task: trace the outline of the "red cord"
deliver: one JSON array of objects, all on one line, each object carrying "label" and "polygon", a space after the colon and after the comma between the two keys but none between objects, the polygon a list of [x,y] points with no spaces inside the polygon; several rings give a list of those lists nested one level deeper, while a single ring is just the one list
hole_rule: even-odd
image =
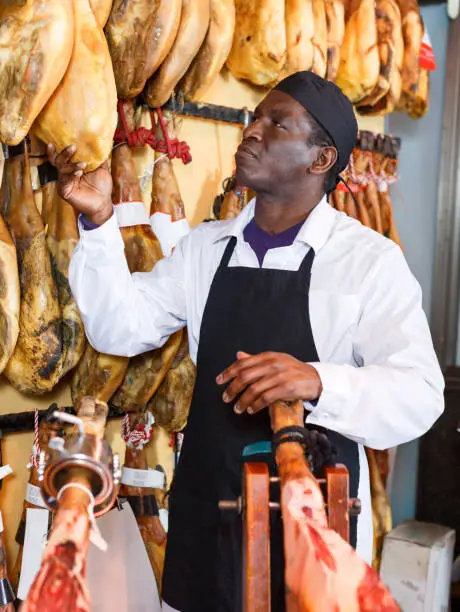
[{"label": "red cord", "polygon": [[157,140],[155,133],[156,125],[154,112],[150,111],[152,126],[151,130],[141,126],[133,131],[129,131],[127,123],[122,100],[118,100],[118,110],[122,125],[122,128],[117,128],[114,135],[114,144],[127,143],[130,148],[141,147],[147,145],[151,146],[155,151],[167,154],[169,159],[180,158],[184,164],[190,163],[192,159],[189,145],[185,141],[180,141],[176,138],[172,139],[169,137],[167,129],[161,109],[157,109],[157,114],[163,134],[164,140]]}]

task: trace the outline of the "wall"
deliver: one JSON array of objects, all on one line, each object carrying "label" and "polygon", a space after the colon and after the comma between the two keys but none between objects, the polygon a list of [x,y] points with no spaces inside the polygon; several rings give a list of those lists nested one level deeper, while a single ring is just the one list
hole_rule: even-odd
[{"label": "wall", "polygon": [[[180,138],[186,140],[191,147],[193,162],[186,166],[176,160],[175,166],[189,221],[195,225],[208,216],[215,196],[220,192],[222,181],[232,173],[234,152],[241,137],[241,130],[237,127],[190,119],[179,120],[177,126]],[[10,567],[16,556],[17,547],[14,538],[19,519],[28,473],[26,466],[33,441],[32,432],[6,436],[3,445],[3,459],[13,467],[15,474],[6,478],[0,497],[0,503],[4,517],[7,550]],[[55,391],[40,398],[21,395],[0,376],[0,409],[3,414],[13,412],[47,408],[54,400],[60,405],[67,406],[71,404],[68,381],[63,381]],[[219,78],[208,93],[205,101],[228,106],[253,108],[262,97],[263,92],[246,86],[224,73]],[[171,453],[166,435],[160,435],[150,447],[149,463],[154,467],[160,460],[170,476],[171,472]],[[120,423],[118,419],[108,424],[106,437],[115,450],[123,454],[123,445],[120,438]],[[146,149],[135,154],[140,177],[153,159],[153,151]],[[382,133],[384,127],[382,118],[359,118],[360,127]],[[148,185],[144,195],[145,202],[149,202],[149,190]]]},{"label": "wall", "polygon": [[[401,178],[392,191],[395,219],[409,265],[420,283],[423,291],[423,305],[429,320],[430,312],[437,212],[437,196],[442,123],[446,49],[448,25],[448,20],[445,5],[422,6],[422,15],[433,45],[438,68],[432,73],[429,111],[423,119],[415,121],[400,113],[394,113],[387,118],[387,131],[402,138],[399,171]],[[394,523],[397,524],[406,519],[413,518],[415,513],[418,458],[418,440],[398,448],[394,477],[391,495]]]}]

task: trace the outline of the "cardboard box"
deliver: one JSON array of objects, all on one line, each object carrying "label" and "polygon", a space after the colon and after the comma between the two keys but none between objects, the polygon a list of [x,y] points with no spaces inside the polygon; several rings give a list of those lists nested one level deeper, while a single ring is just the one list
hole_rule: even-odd
[{"label": "cardboard box", "polygon": [[380,573],[383,582],[387,585],[403,612],[448,612],[449,604],[452,565],[455,540],[455,530],[439,525],[414,521],[406,521],[391,531],[384,540]]}]

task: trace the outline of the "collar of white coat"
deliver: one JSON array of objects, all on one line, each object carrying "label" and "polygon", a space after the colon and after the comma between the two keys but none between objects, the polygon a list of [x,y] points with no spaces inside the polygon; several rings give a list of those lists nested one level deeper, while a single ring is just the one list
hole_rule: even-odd
[{"label": "collar of white coat", "polygon": [[[302,242],[308,244],[317,253],[326,243],[330,235],[335,220],[336,212],[329,204],[325,195],[323,198],[312,211],[305,221],[293,242]],[[255,206],[255,197],[247,205],[239,215],[234,219],[221,222],[219,230],[215,232],[213,242],[233,236],[240,238],[243,234],[244,229],[254,216]]]}]

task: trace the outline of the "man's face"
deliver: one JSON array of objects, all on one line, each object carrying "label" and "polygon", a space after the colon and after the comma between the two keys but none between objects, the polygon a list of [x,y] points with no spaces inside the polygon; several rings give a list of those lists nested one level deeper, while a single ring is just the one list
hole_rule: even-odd
[{"label": "man's face", "polygon": [[253,122],[245,129],[242,141],[236,153],[236,176],[239,184],[261,193],[278,193],[288,181],[292,187],[305,180],[306,172],[316,157],[319,147],[311,147],[308,143],[311,130],[307,112],[299,103],[284,92],[272,90],[255,110]]}]

